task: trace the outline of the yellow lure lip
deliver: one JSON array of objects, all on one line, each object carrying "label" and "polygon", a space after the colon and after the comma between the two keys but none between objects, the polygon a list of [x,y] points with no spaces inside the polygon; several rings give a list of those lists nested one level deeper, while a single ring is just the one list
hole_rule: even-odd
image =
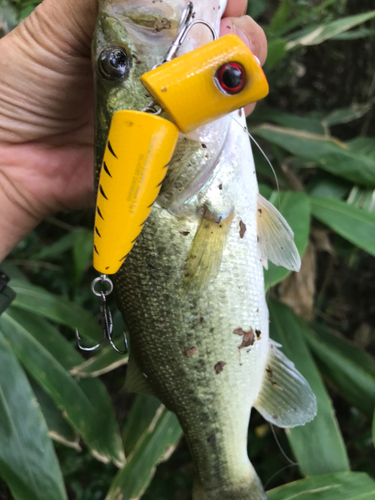
[{"label": "yellow lure lip", "polygon": [[179,132],[178,128],[168,120],[151,114],[137,111],[118,111],[113,116],[103,160],[98,187],[96,209],[94,235],[94,269],[103,274],[114,274],[118,271],[137,239],[158,195],[177,143]]}]

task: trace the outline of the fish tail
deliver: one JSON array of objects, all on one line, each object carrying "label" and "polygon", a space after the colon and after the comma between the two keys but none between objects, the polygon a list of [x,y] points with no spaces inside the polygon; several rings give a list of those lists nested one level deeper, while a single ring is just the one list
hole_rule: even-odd
[{"label": "fish tail", "polygon": [[198,480],[194,481],[193,494],[193,500],[267,500],[267,496],[259,479],[254,470],[253,469],[250,477],[236,486],[228,486],[224,485],[220,488],[214,489],[208,489]]}]

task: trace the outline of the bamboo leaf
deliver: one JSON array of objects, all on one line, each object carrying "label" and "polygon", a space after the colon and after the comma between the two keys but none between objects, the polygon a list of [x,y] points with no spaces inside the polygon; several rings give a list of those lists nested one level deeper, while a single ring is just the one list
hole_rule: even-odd
[{"label": "bamboo leaf", "polygon": [[269,306],[271,318],[270,327],[270,334],[272,338],[283,345],[282,351],[295,363],[296,367],[307,380],[316,396],[318,404],[318,413],[314,420],[304,426],[291,429],[287,431],[287,435],[302,472],[306,475],[314,476],[329,472],[339,472],[349,470],[349,463],[342,437],[334,415],[334,410],[318,371],[306,344],[303,331],[308,329],[307,324],[299,318],[287,307],[275,301],[270,301]]},{"label": "bamboo leaf", "polygon": [[312,477],[298,481],[273,489],[267,493],[269,500],[370,500],[375,498],[375,483],[367,474],[359,472],[346,472],[342,473],[328,474]]},{"label": "bamboo leaf", "polygon": [[331,333],[328,329],[316,324],[310,330],[304,329],[303,332],[323,374],[337,387],[346,399],[370,418],[372,418],[375,406],[375,360],[368,354],[345,339]]},{"label": "bamboo leaf", "polygon": [[115,478],[107,495],[106,500],[131,499],[140,499],[142,495],[147,488],[155,472],[157,464],[168,459],[173,452],[182,434],[182,431],[176,416],[161,406],[139,445],[135,448],[127,463]]},{"label": "bamboo leaf", "polygon": [[371,213],[348,204],[340,200],[333,198],[327,198],[315,197],[310,199],[312,215],[353,244],[375,256],[375,213]]},{"label": "bamboo leaf", "polygon": [[[269,199],[280,211],[290,226],[294,233],[294,240],[300,255],[302,257],[307,247],[310,225],[310,210],[308,197],[304,193],[280,192],[280,204],[279,206],[277,194]],[[287,277],[292,272],[282,267],[276,266],[269,261],[269,269],[264,271],[266,288],[273,286]]]},{"label": "bamboo leaf", "polygon": [[254,111],[249,121],[249,125],[251,126],[256,122],[260,123],[271,122],[286,128],[302,131],[305,131],[314,134],[322,135],[325,133],[325,129],[320,120],[308,116],[302,117],[273,108],[267,107],[263,105]]},{"label": "bamboo leaf", "polygon": [[74,367],[69,371],[72,375],[78,378],[90,378],[97,377],[114,370],[128,363],[128,355],[120,355],[110,346],[106,346],[95,356],[94,356]]},{"label": "bamboo leaf", "polygon": [[57,442],[66,446],[81,452],[81,448],[79,444],[79,436],[73,429],[57,407],[52,399],[35,380],[31,379],[29,381],[30,385],[39,404],[48,427],[48,432],[50,437]]},{"label": "bamboo leaf", "polygon": [[99,380],[92,379],[78,382],[68,373],[68,369],[77,364],[77,358],[81,359],[80,355],[73,348],[56,330],[41,319],[29,313],[11,308],[0,317],[0,327],[17,356],[28,371],[65,413],[70,424],[81,434],[96,458],[104,462],[112,461],[117,465],[121,466],[124,462],[124,456],[120,436],[111,402],[106,390]]},{"label": "bamboo leaf", "polygon": [[267,65],[267,69],[272,69],[276,64],[278,62],[284,58],[287,53],[286,47],[287,43],[287,40],[280,38],[274,38],[269,40],[268,44],[267,61],[266,60]]},{"label": "bamboo leaf", "polygon": [[329,136],[314,134],[299,130],[279,127],[265,124],[251,130],[251,132],[255,135],[263,138],[268,141],[281,147],[296,156],[310,160],[319,167],[331,173],[345,178],[357,184],[362,184],[371,187],[375,187],[375,159],[355,150],[350,143],[346,144],[335,139]]},{"label": "bamboo leaf", "polygon": [[371,19],[375,18],[375,10],[372,11],[342,18],[329,23],[316,26],[309,27],[293,34],[293,39],[287,44],[287,49],[290,50],[299,46],[306,46],[317,45],[350,29]]},{"label": "bamboo leaf", "polygon": [[0,335],[0,474],[9,487],[15,500],[67,500],[61,473],[55,452],[48,434],[47,426],[29,384],[26,376],[2,335]]},{"label": "bamboo leaf", "polygon": [[125,425],[123,432],[123,438],[126,455],[129,456],[143,438],[144,433],[148,431],[148,429],[152,422],[161,403],[156,397],[137,394],[134,399],[131,410]]},{"label": "bamboo leaf", "polygon": [[41,250],[32,257],[33,259],[38,260],[52,259],[56,257],[60,257],[62,253],[67,251],[73,249],[77,241],[83,237],[81,236],[88,233],[92,236],[92,233],[85,229],[77,229],[71,232],[70,232],[59,239],[54,243],[41,249]]},{"label": "bamboo leaf", "polygon": [[365,104],[363,105],[354,105],[349,108],[345,108],[337,109],[331,112],[322,120],[322,124],[329,127],[339,124],[348,123],[352,121],[360,118],[372,109],[372,104]]},{"label": "bamboo leaf", "polygon": [[24,281],[14,280],[12,283],[12,289],[16,292],[17,296],[13,304],[13,306],[47,318],[60,324],[68,326],[75,330],[77,328],[81,336],[87,337],[92,340],[98,342],[102,335],[101,328],[91,314],[76,304],[62,297],[56,296],[39,287],[35,286]]}]

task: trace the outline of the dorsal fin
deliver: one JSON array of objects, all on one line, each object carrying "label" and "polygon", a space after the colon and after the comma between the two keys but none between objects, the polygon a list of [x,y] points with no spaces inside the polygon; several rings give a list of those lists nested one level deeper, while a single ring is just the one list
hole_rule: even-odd
[{"label": "dorsal fin", "polygon": [[257,219],[258,241],[260,247],[261,257],[264,267],[267,268],[267,259],[276,265],[281,266],[293,271],[299,271],[301,266],[301,260],[296,246],[294,242],[294,234],[287,222],[277,209],[268,201],[258,193],[257,206]]},{"label": "dorsal fin", "polygon": [[280,345],[270,340],[269,352],[262,387],[254,406],[265,419],[279,427],[288,428],[306,424],[314,418],[317,412],[317,403],[316,398],[305,378],[297,371],[294,365],[278,348]]},{"label": "dorsal fin", "polygon": [[183,287],[184,292],[191,292],[198,293],[203,290],[210,280],[216,276],[219,270],[225,243],[234,213],[233,208],[225,218],[214,214],[206,207],[202,208],[202,217],[193,241],[191,249],[186,263]]}]

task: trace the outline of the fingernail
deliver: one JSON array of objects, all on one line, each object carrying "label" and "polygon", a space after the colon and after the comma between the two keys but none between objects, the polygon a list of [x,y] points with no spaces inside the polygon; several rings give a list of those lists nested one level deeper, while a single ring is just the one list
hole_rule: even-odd
[{"label": "fingernail", "polygon": [[249,48],[253,53],[254,46],[251,40],[243,29],[237,26],[233,23],[233,25],[232,32],[240,38]]}]

